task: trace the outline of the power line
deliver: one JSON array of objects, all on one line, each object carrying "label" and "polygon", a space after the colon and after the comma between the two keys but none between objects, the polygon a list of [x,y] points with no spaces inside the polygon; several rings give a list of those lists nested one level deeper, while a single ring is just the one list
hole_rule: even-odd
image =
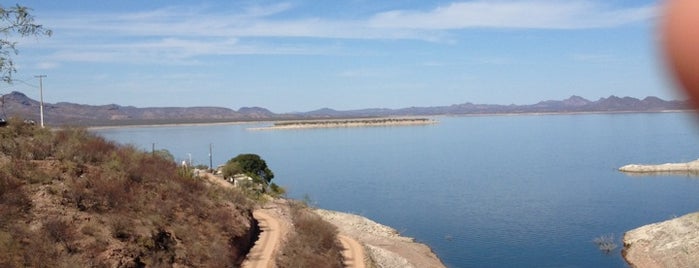
[{"label": "power line", "polygon": [[[31,84],[28,83],[28,82],[18,79],[12,79],[12,82],[19,82],[27,86],[29,86],[35,88],[39,88],[39,86]],[[35,77],[37,77],[36,75]]]}]

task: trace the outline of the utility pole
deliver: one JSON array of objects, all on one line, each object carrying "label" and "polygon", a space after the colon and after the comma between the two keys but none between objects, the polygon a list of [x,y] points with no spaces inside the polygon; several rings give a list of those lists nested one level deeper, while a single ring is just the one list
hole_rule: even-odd
[{"label": "utility pole", "polygon": [[44,77],[45,79],[46,75],[37,75],[34,77],[39,78],[40,84],[40,124],[43,129],[44,127],[44,114],[43,110],[44,106],[43,99],[43,79]]},{"label": "utility pole", "polygon": [[210,166],[209,166],[211,171],[213,172],[212,156],[212,143],[210,143],[209,148],[209,154]]}]

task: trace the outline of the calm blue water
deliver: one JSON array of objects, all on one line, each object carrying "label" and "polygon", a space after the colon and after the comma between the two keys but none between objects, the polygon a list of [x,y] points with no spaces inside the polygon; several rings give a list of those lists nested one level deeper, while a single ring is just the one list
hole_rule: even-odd
[{"label": "calm blue water", "polygon": [[208,164],[208,146],[213,143],[215,166],[241,153],[256,153],[261,155],[276,174],[275,182],[286,187],[290,197],[301,198],[307,194],[322,208],[357,213],[393,227],[429,245],[449,267],[626,267],[618,249],[609,256],[599,252],[591,241],[596,237],[612,233],[618,241],[626,230],[699,210],[699,179],[676,176],[633,177],[617,172],[616,168],[629,163],[657,163],[687,161],[699,158],[699,128],[693,115],[681,113],[658,114],[605,114],[526,116],[440,117],[437,125],[423,126],[263,131],[245,130],[260,124],[205,126],[126,128],[95,131],[108,138],[149,150],[152,144],[170,150],[180,161],[191,157],[195,163]]}]

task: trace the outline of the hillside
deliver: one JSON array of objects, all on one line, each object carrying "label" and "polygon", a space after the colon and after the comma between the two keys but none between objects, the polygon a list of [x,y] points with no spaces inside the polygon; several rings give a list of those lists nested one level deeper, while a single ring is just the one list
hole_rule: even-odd
[{"label": "hillside", "polygon": [[[62,102],[54,104],[44,103],[45,121],[52,125],[92,126],[97,125],[121,125],[144,124],[185,123],[267,120],[273,118],[282,118],[263,108],[255,107],[245,107],[236,111],[231,109],[218,107],[159,107],[139,108],[131,106],[122,106],[114,104],[97,106]],[[13,92],[3,96],[2,101],[4,105],[4,113],[9,117],[29,118],[39,122],[38,112],[40,108],[40,103],[19,92]]]},{"label": "hillside", "polygon": [[[228,108],[214,107],[154,107],[142,108],[112,104],[96,106],[63,102],[53,104],[45,102],[45,121],[50,125],[98,126],[119,125],[136,125],[178,123],[199,123],[314,119],[370,117],[456,115],[552,113],[617,112],[655,112],[671,110],[689,110],[689,103],[685,101],[668,101],[655,97],[638,98],[612,96],[591,101],[576,95],[564,100],[550,100],[528,105],[506,105],[465,103],[446,106],[422,107],[415,107],[396,109],[377,108],[341,111],[327,108],[306,112],[277,114],[260,107],[243,107],[236,111]],[[19,92],[13,92],[0,97],[3,109],[0,117],[15,117],[32,119],[39,122],[39,102]]]},{"label": "hillside", "polygon": [[155,154],[145,153],[129,146],[117,145],[78,128],[53,131],[17,122],[11,122],[5,127],[0,128],[0,224],[0,267],[170,267],[174,266],[199,267],[228,267],[241,265],[258,232],[252,217],[252,203],[242,194],[234,189],[215,187],[193,178],[173,162]]}]

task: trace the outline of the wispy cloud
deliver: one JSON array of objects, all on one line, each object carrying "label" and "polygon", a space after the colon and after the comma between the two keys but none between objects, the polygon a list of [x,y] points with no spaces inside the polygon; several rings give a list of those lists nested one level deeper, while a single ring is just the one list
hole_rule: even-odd
[{"label": "wispy cloud", "polygon": [[596,63],[606,63],[613,62],[618,60],[615,56],[608,54],[575,54],[571,56],[573,60],[581,62]]},{"label": "wispy cloud", "polygon": [[478,27],[501,28],[573,29],[588,28],[613,27],[649,19],[657,15],[657,6],[650,5],[628,8],[617,8],[596,2],[581,0],[562,1],[546,0],[502,1],[478,1],[452,3],[429,11],[397,10],[378,14],[370,20],[371,26],[379,28],[400,28],[431,30],[451,30]]},{"label": "wispy cloud", "polygon": [[56,62],[40,62],[36,64],[36,68],[40,70],[43,70],[54,69],[60,66],[60,64]]},{"label": "wispy cloud", "polygon": [[51,25],[55,32],[51,42],[53,53],[49,60],[56,62],[63,61],[113,62],[163,62],[185,64],[197,63],[196,56],[251,54],[325,54],[338,49],[307,40],[353,39],[397,39],[420,40],[431,42],[451,42],[450,31],[480,27],[503,28],[574,29],[585,28],[614,27],[650,19],[656,15],[656,6],[617,7],[588,0],[557,1],[537,0],[516,1],[512,0],[492,1],[479,0],[467,2],[457,2],[427,10],[396,10],[379,13],[365,17],[349,19],[315,18],[315,14],[282,16],[297,8],[287,3],[251,7],[234,11],[220,11],[208,6],[190,7],[170,7],[147,11],[126,13],[55,14],[45,17],[44,24]]}]

